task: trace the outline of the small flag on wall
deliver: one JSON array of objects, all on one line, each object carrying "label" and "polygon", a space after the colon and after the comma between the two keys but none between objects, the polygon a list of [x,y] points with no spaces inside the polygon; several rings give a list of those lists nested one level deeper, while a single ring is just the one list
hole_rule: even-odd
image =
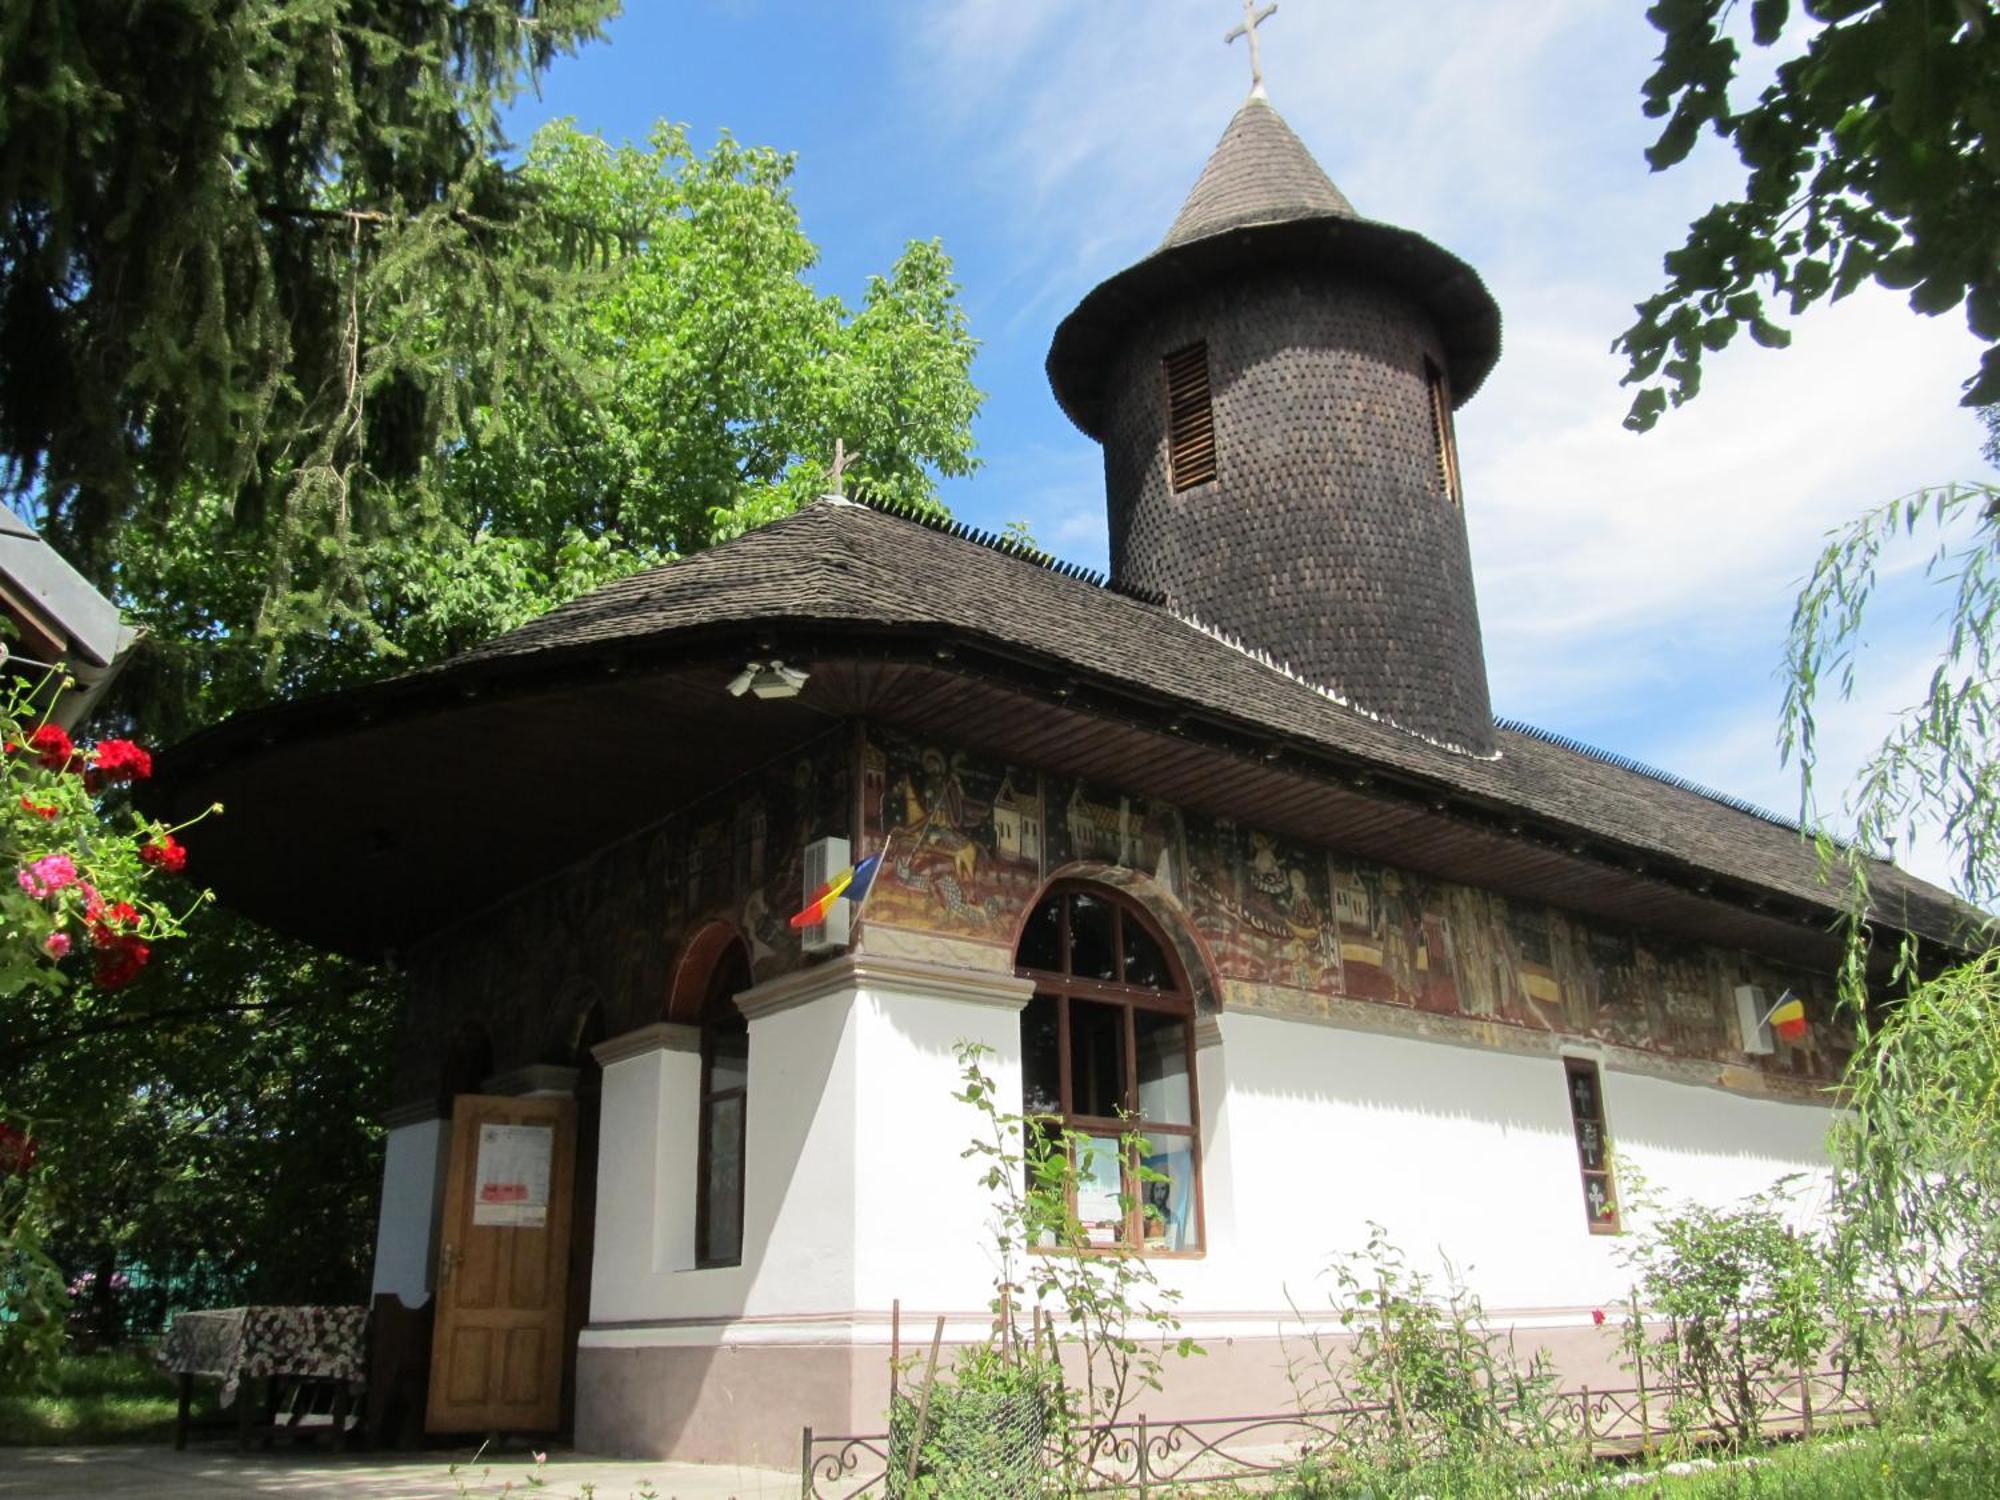
[{"label": "small flag on wall", "polygon": [[1777,1036],[1787,1041],[1796,1042],[1805,1036],[1809,1028],[1803,1002],[1788,990],[1782,995],[1766,1019]]},{"label": "small flag on wall", "polygon": [[831,878],[814,893],[804,908],[790,919],[789,925],[794,930],[820,925],[836,901],[844,898],[858,904],[866,894],[881,857],[879,853],[846,868]]}]

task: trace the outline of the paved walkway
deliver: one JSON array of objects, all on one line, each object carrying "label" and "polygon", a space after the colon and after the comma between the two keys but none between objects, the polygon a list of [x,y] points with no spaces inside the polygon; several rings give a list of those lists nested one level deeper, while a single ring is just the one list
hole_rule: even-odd
[{"label": "paved walkway", "polygon": [[542,1500],[796,1500],[800,1483],[795,1475],[774,1471],[650,1461],[612,1461],[566,1452],[553,1452],[539,1469],[529,1454],[512,1452],[481,1458],[475,1465],[447,1451],[382,1459],[371,1455],[244,1453],[217,1445],[201,1445],[178,1454],[167,1447],[0,1448],[0,1496],[21,1500],[229,1500],[235,1497],[284,1495],[297,1500],[453,1500],[504,1496]]}]

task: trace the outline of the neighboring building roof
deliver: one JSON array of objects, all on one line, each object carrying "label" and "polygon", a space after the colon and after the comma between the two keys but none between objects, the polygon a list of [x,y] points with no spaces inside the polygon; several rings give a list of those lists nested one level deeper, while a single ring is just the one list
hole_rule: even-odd
[{"label": "neighboring building roof", "polygon": [[6,507],[0,507],[0,575],[13,599],[31,604],[46,622],[56,627],[90,664],[102,667],[115,662],[137,634],[122,623],[118,610],[27,523]]},{"label": "neighboring building roof", "polygon": [[1454,405],[1474,395],[1499,356],[1500,310],[1474,269],[1415,232],[1360,217],[1266,99],[1253,97],[1235,114],[1160,249],[1092,290],[1057,329],[1046,364],[1052,388],[1067,415],[1084,433],[1101,438],[1106,370],[1134,324],[1195,288],[1217,284],[1250,268],[1275,270],[1304,265],[1356,275],[1396,287],[1428,312],[1443,342]]},{"label": "neighboring building roof", "polygon": [[[1500,730],[1496,757],[1471,757],[1422,740],[1147,602],[1003,544],[838,500],[821,500],[793,516],[684,560],[618,581],[437,667],[340,695],[240,717],[176,749],[163,771],[177,803],[225,796],[231,811],[215,834],[288,852],[283,824],[332,790],[304,779],[341,775],[343,736],[392,735],[394,722],[424,724],[408,733],[443,736],[474,700],[488,713],[507,690],[542,694],[537,723],[555,714],[553,695],[590,688],[622,664],[622,681],[759,642],[816,673],[800,706],[823,694],[827,713],[873,712],[887,700],[879,683],[840,694],[839,660],[886,660],[885,640],[920,642],[904,659],[956,678],[1016,672],[1058,685],[1029,750],[1021,702],[954,706],[939,677],[902,692],[896,712],[940,735],[974,736],[1011,754],[1077,763],[1069,743],[1141,723],[1103,764],[1129,768],[1122,787],[1196,807],[1238,798],[1224,780],[1256,785],[1276,831],[1326,839],[1334,827],[1357,829],[1346,848],[1479,885],[1504,866],[1516,886],[1577,907],[1679,929],[1731,927],[1731,909],[1784,908],[1791,933],[1823,934],[1843,895],[1822,882],[1813,847],[1793,827],[1696,789],[1518,728]],[[1882,918],[1933,939],[1965,943],[1970,907],[1879,860],[1871,872]],[[725,714],[720,685],[742,662],[737,654],[709,687],[689,678],[675,705],[682,715]],[[365,796],[391,820],[419,819],[437,800],[390,809],[397,788],[372,780]],[[284,906],[284,870],[245,867],[234,879]],[[515,746],[481,726],[480,775],[495,774]],[[286,769],[272,748],[308,740],[323,747]],[[429,762],[413,738],[388,753],[400,763]],[[1340,798],[1340,824],[1311,812]],[[1740,921],[1729,940],[1752,946]],[[263,763],[249,778],[227,766]]]}]

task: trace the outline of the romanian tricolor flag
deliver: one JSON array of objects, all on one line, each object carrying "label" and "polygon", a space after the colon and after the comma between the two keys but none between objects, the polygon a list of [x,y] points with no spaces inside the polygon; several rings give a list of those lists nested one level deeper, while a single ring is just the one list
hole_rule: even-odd
[{"label": "romanian tricolor flag", "polygon": [[1808,1030],[1806,1014],[1802,1001],[1788,991],[1780,999],[1767,1018],[1777,1036],[1788,1041],[1796,1042],[1805,1036]]},{"label": "romanian tricolor flag", "polygon": [[831,878],[814,893],[804,908],[790,919],[789,925],[794,930],[821,925],[836,901],[843,898],[858,903],[865,896],[881,857],[879,853],[848,867]]}]

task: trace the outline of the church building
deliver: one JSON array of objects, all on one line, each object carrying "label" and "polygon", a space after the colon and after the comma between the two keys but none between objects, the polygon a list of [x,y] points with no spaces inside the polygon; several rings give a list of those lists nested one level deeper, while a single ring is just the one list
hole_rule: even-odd
[{"label": "church building", "polygon": [[[984,1339],[996,1267],[954,1048],[981,1043],[1007,1098],[1114,1142],[1086,1162],[1077,1206],[1094,1237],[1150,1256],[1208,1357],[1169,1367],[1153,1416],[1282,1410],[1287,1352],[1328,1301],[1322,1269],[1379,1225],[1412,1255],[1450,1254],[1497,1323],[1600,1383],[1616,1355],[1591,1313],[1625,1295],[1626,1182],[1719,1205],[1823,1164],[1828,1095],[1853,1042],[1833,1003],[1840,904],[1794,825],[1681,780],[1492,716],[1452,420],[1501,355],[1500,311],[1473,268],[1416,232],[1361,217],[1259,91],[1235,115],[1158,250],[1088,293],[1055,332],[1047,372],[1062,410],[1103,447],[1111,539],[1108,579],[951,524],[830,496],[733,542],[612,584],[436,668],[225,722],[172,753],[160,782],[161,811],[228,804],[187,839],[224,902],[279,931],[396,967],[408,991],[395,1062],[375,1278],[378,1306],[424,1309],[430,1432],[556,1429],[597,1452],[795,1464],[801,1431],[882,1431],[893,1307],[911,1332],[945,1315],[952,1343]],[[1870,872],[1882,924],[1951,947],[1967,909],[1885,863]],[[875,855],[869,890],[801,934],[787,920],[828,874]],[[1121,1110],[1137,1111],[1159,1181],[1137,1196],[1115,1143]],[[1805,1027],[1768,1024],[1787,995],[1804,1002]]]}]

